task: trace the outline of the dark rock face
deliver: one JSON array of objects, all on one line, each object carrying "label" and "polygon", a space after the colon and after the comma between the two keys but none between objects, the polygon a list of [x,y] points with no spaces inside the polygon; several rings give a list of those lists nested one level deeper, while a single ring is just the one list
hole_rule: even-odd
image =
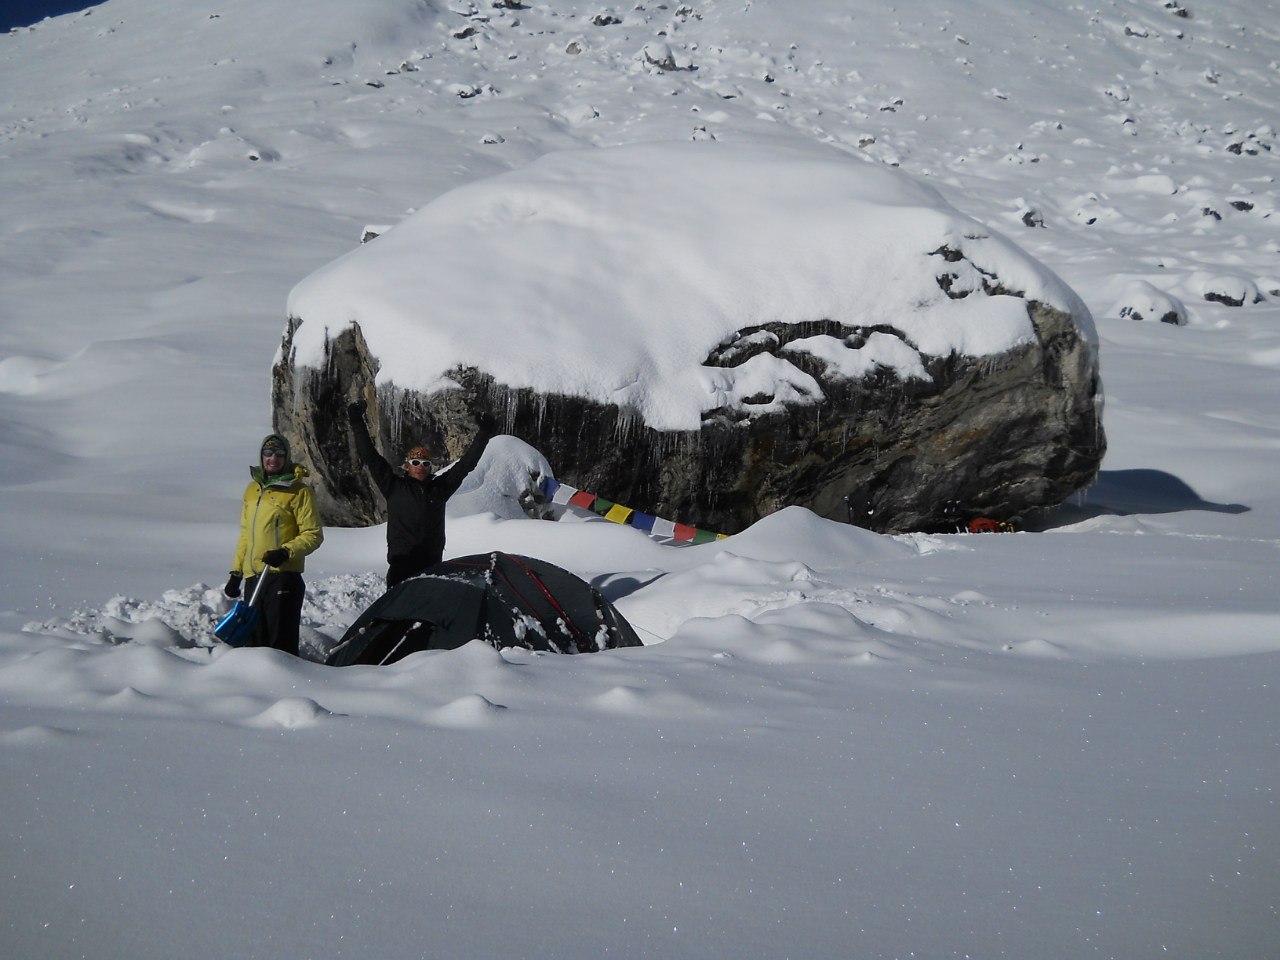
[{"label": "dark rock face", "polygon": [[[272,383],[276,425],[312,470],[324,519],[333,525],[365,525],[382,519],[383,504],[355,457],[345,417],[346,403],[364,388],[374,440],[393,464],[407,447],[423,443],[442,459],[458,457],[476,429],[476,414],[490,412],[503,429],[541,450],[563,481],[645,512],[730,534],[787,505],[802,505],[823,516],[886,532],[949,530],[975,516],[1011,521],[1036,508],[1054,505],[1094,480],[1105,450],[1096,355],[1070,315],[1034,301],[1026,302],[1036,339],[996,357],[919,356],[931,379],[902,379],[884,368],[855,379],[832,374],[822,360],[797,350],[787,351],[787,360],[815,378],[825,396],[813,403],[773,404],[774,396],[750,397],[736,408],[708,411],[699,431],[654,431],[627,410],[574,397],[509,388],[474,367],[449,372],[458,388],[424,396],[388,386],[369,391],[379,363],[355,325],[328,343],[324,369],[295,369],[289,360],[297,318],[290,320]],[[736,366],[763,352],[779,353],[796,340],[825,334],[855,349],[870,336],[906,337],[890,327],[855,327],[829,322],[743,327],[704,359],[706,367]],[[988,292],[1002,293],[992,277]]]}]

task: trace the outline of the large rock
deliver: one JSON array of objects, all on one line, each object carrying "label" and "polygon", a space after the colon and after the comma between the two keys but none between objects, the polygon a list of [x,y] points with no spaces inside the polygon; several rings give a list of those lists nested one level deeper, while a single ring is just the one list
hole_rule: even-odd
[{"label": "large rock", "polygon": [[[1006,520],[1061,501],[1094,479],[1105,448],[1096,352],[1088,310],[1050,271],[900,175],[853,160],[784,151],[682,145],[593,151],[547,157],[527,169],[441,197],[414,217],[300,284],[294,294],[272,388],[277,423],[315,473],[326,522],[353,525],[379,520],[382,505],[355,461],[345,420],[345,403],[362,391],[370,403],[371,430],[391,459],[418,442],[451,458],[461,453],[483,411],[545,454],[562,480],[639,510],[729,533],[789,504],[883,531],[947,529],[974,515]],[[763,199],[743,195],[743,183],[771,184]]]}]

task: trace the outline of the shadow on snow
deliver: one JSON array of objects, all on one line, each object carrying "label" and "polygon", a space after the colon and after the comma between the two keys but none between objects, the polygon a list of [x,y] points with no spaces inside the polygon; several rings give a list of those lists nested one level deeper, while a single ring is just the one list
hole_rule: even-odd
[{"label": "shadow on snow", "polygon": [[1027,524],[1028,529],[1049,529],[1079,522],[1099,516],[1128,516],[1138,514],[1162,514],[1197,511],[1237,514],[1249,512],[1250,507],[1240,504],[1224,504],[1204,500],[1186,483],[1174,475],[1155,469],[1131,469],[1129,470],[1101,471],[1095,484],[1071,500],[1043,512]]}]

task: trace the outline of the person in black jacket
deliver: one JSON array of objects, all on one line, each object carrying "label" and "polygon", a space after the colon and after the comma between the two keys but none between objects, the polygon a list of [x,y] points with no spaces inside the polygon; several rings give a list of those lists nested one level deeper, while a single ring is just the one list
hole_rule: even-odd
[{"label": "person in black jacket", "polygon": [[482,422],[481,428],[463,455],[452,468],[440,476],[435,476],[425,447],[413,447],[405,454],[403,475],[399,474],[375,449],[365,423],[366,404],[362,398],[350,404],[347,412],[357,452],[387,502],[387,559],[389,564],[386,579],[388,589],[442,561],[445,542],[445,507],[448,500],[478,463],[492,432],[487,422]]}]

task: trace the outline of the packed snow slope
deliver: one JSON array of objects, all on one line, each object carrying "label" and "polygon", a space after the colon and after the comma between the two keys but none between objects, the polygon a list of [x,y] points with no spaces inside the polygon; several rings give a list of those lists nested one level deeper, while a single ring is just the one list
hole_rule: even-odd
[{"label": "packed snow slope", "polygon": [[[1269,958],[1280,940],[1275,689],[1280,677],[1280,188],[1280,6],[1273,0],[1119,0],[1103,5],[921,1],[894,9],[860,0],[490,5],[399,0],[227,0],[199,6],[156,0],[112,0],[0,36],[0,804],[0,957],[1100,957]],[[542,456],[513,437],[496,440],[452,507],[449,554],[501,549],[543,557],[598,584],[650,643],[643,648],[570,658],[470,646],[385,667],[341,669],[212,642],[246,470],[270,425],[269,376],[293,286],[356,247],[365,225],[395,225],[450,190],[525,166],[556,150],[714,139],[727,146],[812,151],[888,165],[1032,254],[1082,297],[1098,324],[1110,449],[1097,485],[1034,533],[889,538],[786,510],[723,542],[679,549],[594,517],[522,520],[510,494]],[[333,530],[307,565],[306,652],[317,657],[381,589],[383,531]],[[1120,316],[1138,300],[1181,306],[1185,326]],[[493,255],[478,265],[499,284],[508,265]]]}]

